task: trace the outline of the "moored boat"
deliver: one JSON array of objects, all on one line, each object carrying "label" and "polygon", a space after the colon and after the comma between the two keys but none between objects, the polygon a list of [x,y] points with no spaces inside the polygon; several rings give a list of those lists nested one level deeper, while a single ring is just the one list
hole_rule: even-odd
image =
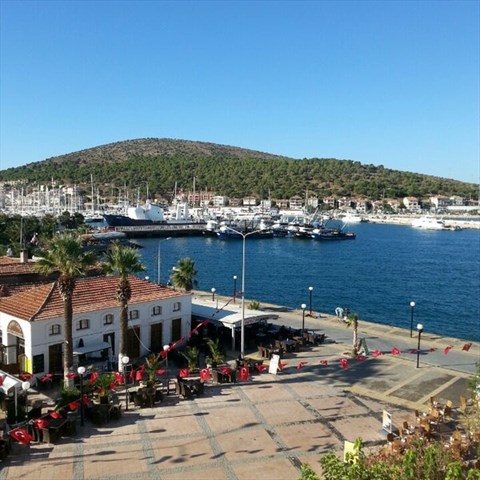
[{"label": "moored boat", "polygon": [[311,237],[315,240],[325,241],[342,240],[352,240],[356,238],[356,234],[352,232],[345,232],[341,230],[337,229],[325,228],[315,228],[311,233]]},{"label": "moored boat", "polygon": [[430,215],[425,215],[415,219],[411,223],[412,227],[421,229],[432,230],[456,230],[450,226],[445,224],[443,220]]}]

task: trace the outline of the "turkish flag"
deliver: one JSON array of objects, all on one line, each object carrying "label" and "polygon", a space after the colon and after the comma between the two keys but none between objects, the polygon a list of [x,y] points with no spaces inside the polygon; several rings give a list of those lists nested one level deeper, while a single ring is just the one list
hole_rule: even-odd
[{"label": "turkish flag", "polygon": [[391,352],[392,355],[399,355],[401,353],[399,349],[395,347],[394,347]]},{"label": "turkish flag", "polygon": [[12,438],[21,443],[25,445],[27,445],[32,441],[33,437],[24,429],[20,428],[16,428],[16,429],[10,431],[9,434]]},{"label": "turkish flag", "polygon": [[450,346],[445,347],[444,352],[445,355],[447,355],[450,351],[452,348],[452,346],[448,345]]}]

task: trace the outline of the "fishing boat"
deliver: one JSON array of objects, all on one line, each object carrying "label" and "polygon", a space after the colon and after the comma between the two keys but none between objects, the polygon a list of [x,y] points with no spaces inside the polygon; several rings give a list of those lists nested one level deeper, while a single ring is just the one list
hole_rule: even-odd
[{"label": "fishing boat", "polygon": [[339,229],[321,227],[314,229],[311,233],[311,237],[315,240],[323,241],[346,240],[352,240],[356,238],[356,234],[352,232],[345,232]]}]

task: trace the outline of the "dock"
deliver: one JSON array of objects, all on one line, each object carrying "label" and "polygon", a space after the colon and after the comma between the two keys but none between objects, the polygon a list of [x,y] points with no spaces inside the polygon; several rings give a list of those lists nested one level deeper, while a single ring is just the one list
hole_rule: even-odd
[{"label": "dock", "polygon": [[206,223],[202,223],[196,222],[198,223],[174,224],[176,223],[152,225],[138,226],[129,226],[115,227],[115,232],[120,232],[125,234],[129,238],[160,237],[178,237],[199,236],[203,235],[206,227]]}]

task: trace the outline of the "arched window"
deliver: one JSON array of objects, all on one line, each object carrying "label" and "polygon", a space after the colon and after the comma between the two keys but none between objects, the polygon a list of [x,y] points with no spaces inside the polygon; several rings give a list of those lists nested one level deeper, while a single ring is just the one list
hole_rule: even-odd
[{"label": "arched window", "polygon": [[61,334],[61,325],[59,324],[51,324],[48,329],[48,333],[50,336],[57,335]]},{"label": "arched window", "polygon": [[130,310],[129,313],[129,318],[130,320],[134,320],[139,318],[139,311],[137,310]]},{"label": "arched window", "polygon": [[157,305],[152,307],[152,315],[154,316],[161,315],[162,313],[162,307]]},{"label": "arched window", "polygon": [[113,324],[114,319],[114,315],[112,314],[106,314],[104,317],[104,325],[108,325]]},{"label": "arched window", "polygon": [[182,310],[181,309],[181,302],[175,302],[173,305],[173,310],[174,312]]}]

